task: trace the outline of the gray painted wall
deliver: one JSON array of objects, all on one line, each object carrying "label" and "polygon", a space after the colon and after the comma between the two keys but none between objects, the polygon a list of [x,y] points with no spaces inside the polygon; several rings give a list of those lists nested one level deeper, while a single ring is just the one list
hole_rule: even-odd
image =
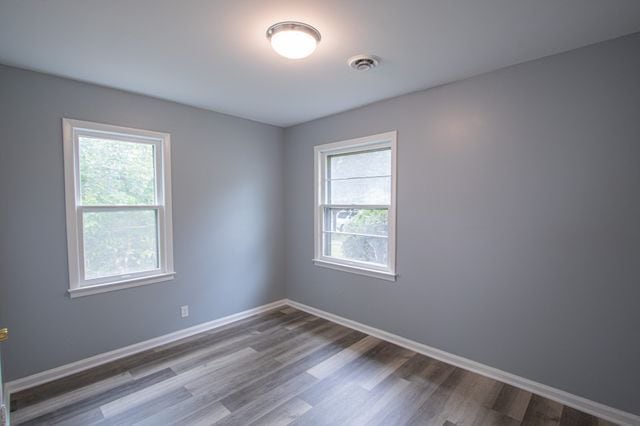
[{"label": "gray painted wall", "polygon": [[[283,195],[282,187],[283,133],[279,128],[147,97],[31,72],[0,66],[0,324],[10,327],[11,339],[3,346],[5,379],[13,379],[254,307],[283,297],[282,255]],[[167,132],[172,134],[173,209],[175,280],[151,285],[70,300],[67,295],[68,281],[63,178],[62,116]],[[190,318],[179,319],[179,305],[190,304]]]},{"label": "gray painted wall", "polygon": [[[289,298],[627,411],[640,414],[640,308],[640,33],[627,37],[504,69],[449,85],[392,99],[285,130],[286,284]],[[313,266],[313,145],[377,133],[398,129],[398,210],[397,283],[393,283]]]}]

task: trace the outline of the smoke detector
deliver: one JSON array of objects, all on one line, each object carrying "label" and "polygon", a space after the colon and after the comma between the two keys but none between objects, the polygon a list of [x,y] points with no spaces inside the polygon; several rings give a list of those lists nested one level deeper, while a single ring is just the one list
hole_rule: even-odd
[{"label": "smoke detector", "polygon": [[357,55],[348,59],[348,63],[350,67],[356,70],[361,71],[366,71],[376,67],[379,63],[379,58],[372,55]]}]

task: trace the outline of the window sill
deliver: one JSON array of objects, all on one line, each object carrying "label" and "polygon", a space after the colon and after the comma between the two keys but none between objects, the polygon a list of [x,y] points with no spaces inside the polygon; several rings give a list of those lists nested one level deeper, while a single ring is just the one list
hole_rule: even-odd
[{"label": "window sill", "polygon": [[174,278],[176,272],[170,272],[151,276],[143,277],[103,284],[91,286],[80,287],[68,290],[70,297],[74,298],[107,292],[114,291],[156,283],[175,279]]},{"label": "window sill", "polygon": [[396,281],[397,276],[398,275],[394,273],[359,267],[341,264],[319,259],[313,259],[313,263],[317,266],[324,267],[340,271],[347,272],[370,277],[390,281]]}]

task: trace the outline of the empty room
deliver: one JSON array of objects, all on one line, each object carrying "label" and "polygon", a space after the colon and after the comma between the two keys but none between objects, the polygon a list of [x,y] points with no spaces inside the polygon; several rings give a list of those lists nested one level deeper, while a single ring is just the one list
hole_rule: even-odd
[{"label": "empty room", "polygon": [[640,0],[0,0],[0,425],[286,425],[581,426],[640,425]]}]

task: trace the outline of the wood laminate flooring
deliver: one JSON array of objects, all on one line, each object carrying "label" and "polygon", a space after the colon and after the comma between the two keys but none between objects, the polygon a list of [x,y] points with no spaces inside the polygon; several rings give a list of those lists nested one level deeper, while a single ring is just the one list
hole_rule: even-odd
[{"label": "wood laminate flooring", "polygon": [[609,423],[542,397],[447,364],[286,306],[137,354],[11,395],[12,424],[116,425],[287,425],[392,425],[411,424],[436,425],[605,425]]}]

